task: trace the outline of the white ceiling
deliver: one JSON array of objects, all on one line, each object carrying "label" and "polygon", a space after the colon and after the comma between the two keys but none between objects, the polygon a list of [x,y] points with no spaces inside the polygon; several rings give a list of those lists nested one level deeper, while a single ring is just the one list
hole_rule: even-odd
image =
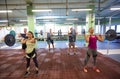
[{"label": "white ceiling", "polygon": [[[95,5],[95,11],[96,17],[98,17],[97,14],[99,7],[99,0],[68,0],[68,5],[67,3],[66,5],[66,3],[67,0],[6,0],[7,1],[7,5],[8,9],[13,10],[13,12],[8,14],[8,19],[9,17],[10,22],[15,23],[20,23],[19,20],[22,19],[27,19],[27,14],[26,10],[27,2],[30,1],[34,4],[33,5],[34,9],[52,9],[52,12],[46,12],[38,13],[34,13],[35,18],[40,18],[38,19],[37,19],[37,23],[52,22],[61,23],[61,24],[66,22],[79,23],[77,24],[85,22],[86,14],[88,12],[75,12],[71,11],[71,9],[88,8],[89,8],[89,5]],[[100,0],[100,16],[103,17],[107,17],[111,16],[115,17],[120,18],[120,11],[109,11],[110,7],[119,7],[120,5],[120,0]],[[0,10],[4,10],[6,9],[5,0],[1,0],[0,1]],[[48,19],[47,21],[42,19],[43,16],[54,16],[58,18],[55,19]],[[4,20],[7,19],[7,14],[5,13],[0,13],[0,20]],[[64,20],[67,18],[79,18],[79,20],[77,21],[68,21]],[[66,17],[66,9],[69,9],[68,10],[68,14]],[[68,6],[68,8],[66,7],[67,6]]]}]

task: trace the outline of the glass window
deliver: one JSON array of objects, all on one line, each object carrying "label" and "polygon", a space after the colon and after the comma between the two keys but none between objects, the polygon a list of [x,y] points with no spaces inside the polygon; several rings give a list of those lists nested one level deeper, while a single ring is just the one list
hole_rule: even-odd
[{"label": "glass window", "polygon": [[120,33],[120,25],[117,25],[117,27],[116,32],[119,33]]},{"label": "glass window", "polygon": [[95,33],[100,33],[100,25],[96,25],[95,29]]},{"label": "glass window", "polygon": [[111,26],[111,29],[115,30],[115,26]]},{"label": "glass window", "polygon": [[107,31],[110,29],[108,25],[106,28],[106,32]]}]

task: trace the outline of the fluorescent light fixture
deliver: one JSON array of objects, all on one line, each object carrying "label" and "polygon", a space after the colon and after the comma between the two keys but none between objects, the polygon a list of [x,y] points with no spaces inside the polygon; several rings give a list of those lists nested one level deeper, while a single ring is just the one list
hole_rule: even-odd
[{"label": "fluorescent light fixture", "polygon": [[43,16],[42,19],[51,19],[58,18],[56,16]]},{"label": "fluorescent light fixture", "polygon": [[72,23],[63,23],[66,24],[74,24]]},{"label": "fluorescent light fixture", "polygon": [[120,8],[110,8],[110,10],[120,10]]},{"label": "fluorescent light fixture", "polygon": [[69,19],[65,19],[68,20],[78,20],[78,18],[67,18]]},{"label": "fluorescent light fixture", "polygon": [[53,10],[50,9],[47,9],[43,10],[32,10],[32,12],[48,12]]},{"label": "fluorescent light fixture", "polygon": [[0,10],[0,13],[4,13],[9,12],[7,13],[12,13],[12,10]]},{"label": "fluorescent light fixture", "polygon": [[72,9],[72,11],[91,11],[93,9]]},{"label": "fluorescent light fixture", "polygon": [[20,20],[20,22],[27,22],[29,20]]},{"label": "fluorescent light fixture", "polygon": [[0,20],[1,24],[3,22],[8,22],[8,20]]}]

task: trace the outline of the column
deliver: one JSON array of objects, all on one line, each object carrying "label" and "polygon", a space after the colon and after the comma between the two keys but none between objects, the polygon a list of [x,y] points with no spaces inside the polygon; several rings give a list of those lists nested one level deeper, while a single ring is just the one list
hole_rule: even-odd
[{"label": "column", "polygon": [[27,2],[27,15],[28,23],[28,27],[29,31],[32,31],[35,35],[35,31],[34,20],[35,20],[34,17],[32,10],[33,8],[32,2],[31,2],[28,0],[30,2]]},{"label": "column", "polygon": [[[94,29],[95,25],[95,15],[94,11],[95,9],[95,5],[89,5],[88,7],[93,10],[87,12],[86,19],[86,30],[85,28],[86,34],[88,34],[88,31],[90,27],[93,27]],[[88,46],[88,43],[85,43],[84,46]],[[95,0],[91,0],[93,1]]]},{"label": "column", "polygon": [[89,8],[93,9],[90,11],[89,10],[86,16],[86,30],[88,33],[88,29],[91,27],[93,27],[94,29],[95,25],[95,15],[94,11],[95,7],[94,5],[89,5]]}]

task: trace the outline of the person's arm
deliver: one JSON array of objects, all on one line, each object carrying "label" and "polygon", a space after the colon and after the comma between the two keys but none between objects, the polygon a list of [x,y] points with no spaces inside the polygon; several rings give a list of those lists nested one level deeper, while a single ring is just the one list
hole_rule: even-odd
[{"label": "person's arm", "polygon": [[85,39],[88,44],[89,41],[89,35],[84,35]]},{"label": "person's arm", "polygon": [[35,43],[36,42],[35,38],[33,38],[29,41],[32,43]]},{"label": "person's arm", "polygon": [[102,42],[103,40],[104,42],[104,36],[102,35],[97,35],[97,39]]},{"label": "person's arm", "polygon": [[78,33],[79,32],[75,31],[75,35],[78,35]]},{"label": "person's arm", "polygon": [[27,39],[22,39],[21,42],[23,44],[25,44]]}]

